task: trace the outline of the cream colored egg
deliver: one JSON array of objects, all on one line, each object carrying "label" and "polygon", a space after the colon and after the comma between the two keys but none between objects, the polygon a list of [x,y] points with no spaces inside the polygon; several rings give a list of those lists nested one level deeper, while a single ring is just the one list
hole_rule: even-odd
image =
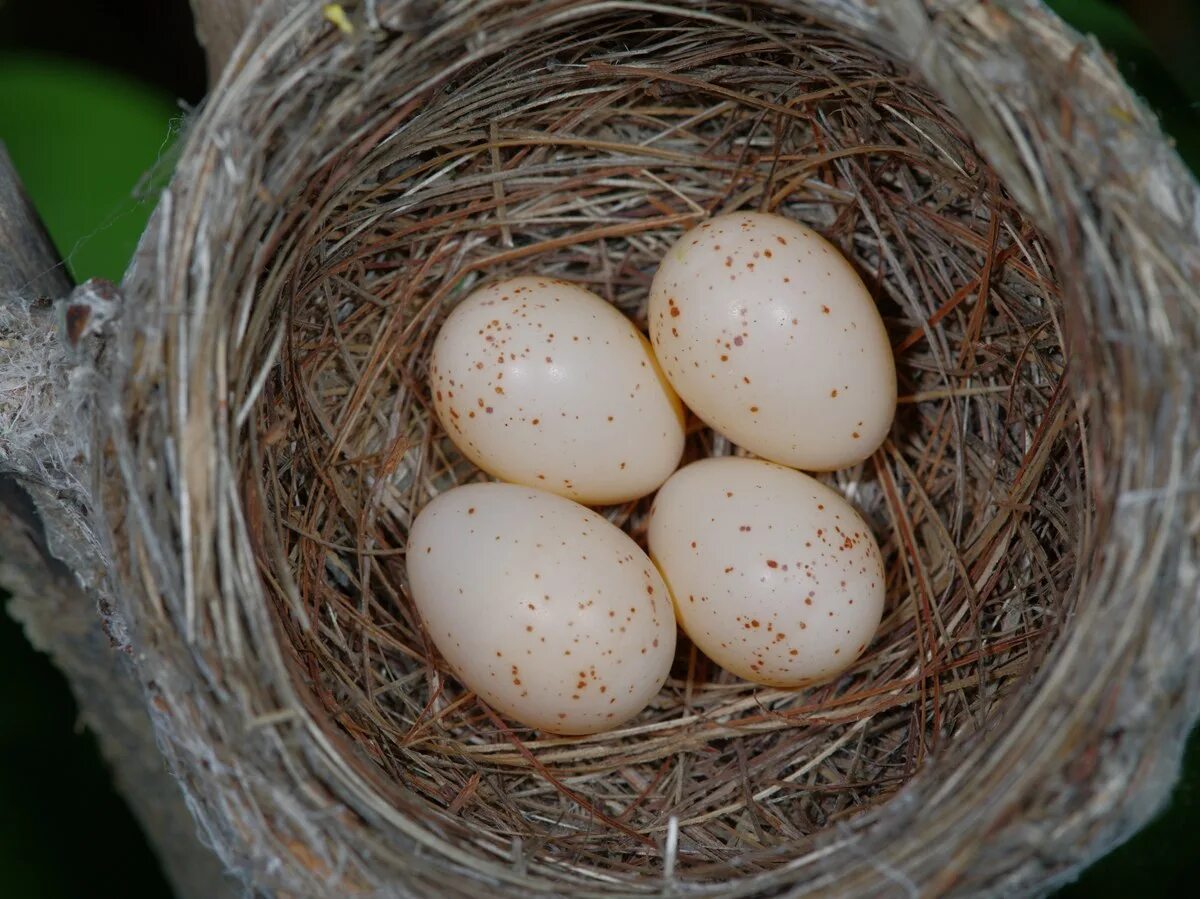
[{"label": "cream colored egg", "polygon": [[657,569],[630,537],[593,511],[562,497],[518,485],[489,483],[457,487],[435,498],[420,513],[410,529],[407,564],[411,595],[431,639],[463,683],[501,713],[528,726],[562,734],[586,734],[613,728],[639,713],[663,686],[672,662],[677,631],[668,591]]},{"label": "cream colored egg", "polygon": [[651,339],[661,366],[684,402],[710,426],[757,455],[796,468],[830,471],[865,460],[885,439],[896,407],[896,380],[893,353],[875,303],[849,262],[816,231],[777,215],[736,212],[714,218],[685,233],[664,258],[653,281],[649,303]]},{"label": "cream colored egg", "polygon": [[431,363],[431,385],[437,414],[454,443],[474,463],[497,478],[551,491],[588,504],[621,503],[654,491],[678,465],[684,444],[683,413],[678,399],[664,377],[645,338],[619,310],[583,288],[554,278],[519,277],[482,288],[469,296],[448,316],[434,344]]},{"label": "cream colored egg", "polygon": [[880,551],[866,523],[838,492],[800,472],[760,460],[727,457],[702,460],[682,468],[658,491],[649,528],[649,547],[671,590],[679,623],[698,648],[721,666],[747,680],[774,686],[795,687],[826,680],[845,669],[865,650],[880,622],[884,600],[884,575]]}]

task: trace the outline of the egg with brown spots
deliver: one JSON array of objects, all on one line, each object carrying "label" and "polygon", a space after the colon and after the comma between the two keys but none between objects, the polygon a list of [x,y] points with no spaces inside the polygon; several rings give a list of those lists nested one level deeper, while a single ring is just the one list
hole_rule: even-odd
[{"label": "egg with brown spots", "polygon": [[837,491],[798,471],[760,460],[728,457],[701,460],[678,470],[656,494],[648,534],[650,552],[670,587],[679,623],[700,650],[727,670],[750,681],[779,687],[799,687],[829,679],[851,665],[868,646],[880,622],[884,603],[884,574],[880,550],[866,522]]},{"label": "egg with brown spots", "polygon": [[592,505],[621,503],[653,492],[677,467],[684,446],[684,420],[680,401],[664,377],[645,337],[618,309],[582,287],[554,278],[519,277],[480,288],[461,302],[444,322],[433,346],[430,371],[431,391],[437,415],[453,442],[472,462],[497,478],[550,491]]},{"label": "egg with brown spots", "polygon": [[435,498],[420,512],[411,528],[406,554],[410,594],[430,638],[462,683],[504,716],[534,728],[561,734],[588,734],[616,727],[639,713],[663,686],[673,659],[677,628],[667,587],[655,566],[630,537],[594,511],[548,492],[510,484],[488,483],[457,487]]},{"label": "egg with brown spots", "polygon": [[839,251],[814,230],[780,216],[756,213],[736,213],[714,217],[684,234],[667,254],[654,277],[649,300],[650,340],[666,375],[684,402],[707,424],[758,456],[799,469],[830,470],[850,466],[870,456],[888,434],[896,407],[895,361],[878,309],[858,274]]}]

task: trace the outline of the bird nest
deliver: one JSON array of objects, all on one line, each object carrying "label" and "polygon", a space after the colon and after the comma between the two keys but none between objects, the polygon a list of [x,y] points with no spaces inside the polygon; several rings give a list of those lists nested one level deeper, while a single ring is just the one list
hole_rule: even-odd
[{"label": "bird nest", "polygon": [[[367,3],[360,9],[272,6],[260,18],[197,120],[129,278],[103,427],[110,473],[102,499],[138,660],[163,743],[207,835],[228,864],[259,888],[299,895],[770,894],[789,889],[868,895],[1039,888],[1126,832],[1156,801],[1198,694],[1181,659],[1196,653],[1196,494],[1178,488],[1197,473],[1195,253],[1185,208],[1196,190],[1104,60],[1039,11],[1022,21],[982,3],[936,12],[908,0],[883,11],[870,2],[541,2],[522,4]],[[827,477],[871,522],[885,554],[888,599],[881,630],[862,658],[834,683],[800,692],[765,688],[729,677],[682,643],[668,683],[646,711],[618,731],[567,740],[503,721],[451,676],[411,607],[403,552],[413,515],[438,492],[482,476],[450,443],[432,411],[426,372],[433,335],[455,303],[482,282],[524,272],[560,276],[590,288],[642,325],[655,264],[678,234],[711,214],[769,210],[812,225],[843,249],[875,296],[896,349],[901,407],[888,440],[866,463]],[[695,422],[687,446],[691,457],[740,451]],[[640,541],[647,502],[602,510]]]}]

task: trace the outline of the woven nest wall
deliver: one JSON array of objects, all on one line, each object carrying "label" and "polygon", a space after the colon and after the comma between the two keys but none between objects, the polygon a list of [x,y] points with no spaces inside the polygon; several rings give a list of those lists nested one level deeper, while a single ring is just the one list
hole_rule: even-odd
[{"label": "woven nest wall", "polygon": [[[1039,890],[1138,824],[1161,797],[1197,703],[1197,378],[1196,187],[1104,60],[1036,7],[857,3],[562,3],[367,4],[338,27],[315,6],[265,12],[196,122],[125,288],[127,304],[105,404],[104,515],[137,657],[163,744],[210,842],[248,883],[294,895],[773,894],[786,890],[866,895]],[[711,213],[770,209],[818,227],[850,257],[875,295],[896,349],[902,406],[889,439],[870,461],[829,478],[871,521],[886,555],[888,602],[881,630],[863,658],[834,684],[799,692],[753,687],[709,666],[684,642],[663,693],[626,728],[588,738],[559,739],[507,725],[449,676],[408,601],[403,550],[410,520],[431,496],[482,475],[455,452],[432,413],[425,377],[430,340],[452,305],[485,280],[532,270],[582,282],[640,323],[656,261],[679,233]],[[688,436],[690,457],[739,451],[697,424]],[[604,510],[638,539],[647,503]]]}]

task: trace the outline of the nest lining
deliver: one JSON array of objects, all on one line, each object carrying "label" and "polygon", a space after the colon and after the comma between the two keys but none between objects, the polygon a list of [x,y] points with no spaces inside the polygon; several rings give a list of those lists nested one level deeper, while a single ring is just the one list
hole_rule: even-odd
[{"label": "nest lining", "polygon": [[[676,873],[686,878],[722,878],[733,859],[745,871],[781,864],[797,841],[891,795],[944,740],[985,727],[993,709],[1030,672],[1064,616],[1061,598],[1074,569],[1073,532],[1085,486],[1074,423],[1063,413],[1064,356],[1054,280],[1038,239],[945,110],[912,76],[819,27],[766,16],[747,27],[642,15],[549,30],[488,57],[414,97],[405,120],[387,124],[375,146],[351,141],[335,150],[292,202],[309,213],[286,234],[296,244],[279,270],[278,300],[257,352],[284,335],[280,355],[250,418],[258,433],[238,458],[243,483],[265,482],[261,521],[295,581],[292,595],[274,591],[280,624],[326,715],[443,827],[528,844],[535,858],[608,877],[661,873],[664,834],[677,827]],[[480,476],[454,449],[432,415],[426,384],[429,344],[453,303],[483,281],[532,271],[568,278],[607,298],[643,326],[649,279],[672,239],[703,216],[737,209],[770,210],[816,226],[844,249],[873,288],[895,337],[904,404],[891,438],[872,460],[833,479],[873,523],[887,559],[889,610],[869,653],[835,684],[803,692],[764,689],[729,677],[685,645],[663,693],[628,727],[589,739],[558,739],[509,726],[463,691],[432,647],[407,599],[403,551],[411,518],[435,493]],[[648,501],[608,510],[609,519],[640,539]],[[688,457],[731,451],[727,442],[695,426]],[[357,135],[382,118],[382,102],[350,128]]]}]

